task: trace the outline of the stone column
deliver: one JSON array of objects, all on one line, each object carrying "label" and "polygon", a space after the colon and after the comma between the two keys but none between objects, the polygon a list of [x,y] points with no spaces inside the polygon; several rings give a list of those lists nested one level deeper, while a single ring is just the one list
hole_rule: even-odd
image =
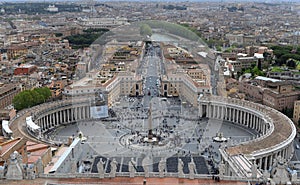
[{"label": "stone column", "polygon": [[253,114],[251,112],[250,117],[250,121],[252,130],[254,127],[253,118]]},{"label": "stone column", "polygon": [[58,126],[60,122],[59,121],[59,112],[56,112],[56,123]]},{"label": "stone column", "polygon": [[44,130],[44,128],[43,123],[41,119],[38,119],[38,121],[42,130]]},{"label": "stone column", "polygon": [[78,115],[77,106],[76,108],[75,106],[74,110],[74,114],[75,120],[73,121],[75,121],[79,118],[77,117]]},{"label": "stone column", "polygon": [[86,119],[89,119],[90,118],[89,113],[89,108],[90,107],[86,106]]},{"label": "stone column", "polygon": [[47,128],[48,130],[50,128],[49,123],[47,120],[47,116],[44,116],[44,120]]},{"label": "stone column", "polygon": [[223,121],[224,117],[224,116],[226,108],[223,106],[221,108],[221,118]]},{"label": "stone column", "polygon": [[271,153],[270,158],[268,169],[270,169],[270,168],[273,164],[273,153],[272,155]]},{"label": "stone column", "polygon": [[286,154],[285,156],[286,149],[284,149],[280,152],[282,152],[282,156],[285,160],[286,158]]},{"label": "stone column", "polygon": [[235,124],[236,120],[236,116],[237,112],[236,114],[236,110],[237,109],[233,108],[233,121]]},{"label": "stone column", "polygon": [[64,114],[63,118],[63,122],[66,123],[67,121],[67,110],[65,108],[63,111],[63,116]]},{"label": "stone column", "polygon": [[263,135],[265,132],[265,124],[262,120],[260,124],[261,125],[260,127],[260,131]]},{"label": "stone column", "polygon": [[243,122],[243,111],[241,110],[239,110],[240,113],[239,116],[240,123],[242,126]]},{"label": "stone column", "polygon": [[229,120],[231,123],[232,119],[232,108],[230,106],[229,111]]},{"label": "stone column", "polygon": [[226,115],[225,113],[226,117],[226,120],[229,121],[229,115],[230,111],[229,113],[229,107],[225,107],[226,111],[225,110]]},{"label": "stone column", "polygon": [[72,107],[68,109],[69,116],[68,119],[69,122],[72,122]]},{"label": "stone column", "polygon": [[293,148],[292,144],[290,144],[287,149],[287,156],[290,157],[292,153],[292,149],[293,151],[292,146]]},{"label": "stone column", "polygon": [[52,128],[52,124],[50,119],[50,115],[48,114],[46,117],[48,123],[50,127],[51,128]]},{"label": "stone column", "polygon": [[285,147],[285,158],[288,159],[289,157],[288,153],[288,149],[289,145],[286,149]]},{"label": "stone column", "polygon": [[60,110],[59,113],[59,123],[62,124],[63,122],[63,118],[62,120],[63,115],[62,114],[62,110]]},{"label": "stone column", "polygon": [[84,114],[85,118],[85,119],[89,118],[87,116],[88,111],[87,113],[88,109],[87,111],[87,106],[84,107],[85,111],[84,110],[85,116]]},{"label": "stone column", "polygon": [[247,113],[245,109],[243,112],[243,125],[247,126],[245,125],[247,125],[246,122],[246,115]]},{"label": "stone column", "polygon": [[257,121],[259,126],[258,127],[258,131],[261,133],[263,133],[262,130],[261,118],[259,117],[257,117]]},{"label": "stone column", "polygon": [[200,102],[199,107],[198,116],[201,117],[202,117],[202,104]]},{"label": "stone column", "polygon": [[257,116],[253,115],[254,129],[257,130],[257,126],[258,126],[256,121],[256,117]]},{"label": "stone column", "polygon": [[52,127],[54,127],[53,113],[50,113],[49,116]]},{"label": "stone column", "polygon": [[65,116],[66,114],[65,120],[67,124],[69,121],[69,109],[65,109]]},{"label": "stone column", "polygon": [[64,112],[65,117],[64,118],[66,119],[64,119],[67,124],[68,120],[68,109],[65,109]]},{"label": "stone column", "polygon": [[262,169],[262,158],[259,158],[259,169]]},{"label": "stone column", "polygon": [[61,110],[61,117],[62,123],[65,123],[65,118],[66,118],[65,114],[65,110]]},{"label": "stone column", "polygon": [[83,111],[84,107],[80,107],[80,118],[81,120],[85,118],[84,117]]},{"label": "stone column", "polygon": [[39,122],[41,126],[41,129],[44,130],[44,127],[42,119],[39,119]]},{"label": "stone column", "polygon": [[46,124],[47,124],[48,129],[51,127],[49,122],[48,119],[48,115],[47,115],[45,116],[44,116]]},{"label": "stone column", "polygon": [[78,119],[81,120],[82,119],[82,115],[81,117],[82,114],[82,110],[80,109],[83,107],[78,107]]},{"label": "stone column", "polygon": [[69,109],[66,109],[65,112],[66,117],[65,118],[65,122],[68,123],[69,121]]},{"label": "stone column", "polygon": [[43,122],[41,118],[38,119],[38,120],[41,126],[41,129],[45,129],[43,127]]},{"label": "stone column", "polygon": [[257,130],[256,116],[254,115],[253,115],[254,129]]},{"label": "stone column", "polygon": [[45,116],[45,121],[47,125],[47,127],[48,129],[52,127],[51,126],[49,122],[48,115]]},{"label": "stone column", "polygon": [[48,124],[47,126],[45,115],[42,119],[45,126],[45,129],[48,129]]},{"label": "stone column", "polygon": [[267,170],[267,158],[269,157],[265,156],[264,159],[264,170]]},{"label": "stone column", "polygon": [[70,109],[70,119],[69,119],[72,123],[74,121],[73,117],[74,119],[74,110],[72,106]]},{"label": "stone column", "polygon": [[87,106],[87,117],[88,119],[91,118],[90,107],[91,106]]},{"label": "stone column", "polygon": [[250,119],[249,115],[250,115],[248,111],[246,114],[246,125],[249,129],[250,127],[250,120],[248,119]]},{"label": "stone column", "polygon": [[211,105],[213,106],[212,117],[213,118],[217,117],[216,116],[216,109],[215,105]]},{"label": "stone column", "polygon": [[259,122],[259,117],[257,116],[255,116],[255,121],[257,125],[257,129],[260,133],[261,131],[261,126]]},{"label": "stone column", "polygon": [[235,122],[235,109],[233,107],[231,110],[231,117],[232,115],[231,120],[233,122]]},{"label": "stone column", "polygon": [[49,130],[49,126],[46,120],[46,117],[43,117],[43,119],[46,131],[48,128]]}]

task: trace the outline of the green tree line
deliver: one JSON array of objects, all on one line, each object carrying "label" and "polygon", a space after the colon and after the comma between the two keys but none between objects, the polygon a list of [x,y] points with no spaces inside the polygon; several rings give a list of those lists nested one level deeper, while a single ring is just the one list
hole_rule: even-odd
[{"label": "green tree line", "polygon": [[49,88],[47,87],[43,87],[41,88],[36,88],[32,90],[26,90],[19,93],[13,98],[13,105],[16,110],[21,110],[25,108],[27,108],[43,103],[49,98],[51,97],[51,92]]},{"label": "green tree line", "polygon": [[140,27],[140,34],[144,36],[148,36],[146,35],[151,36],[152,35],[152,31],[151,27],[147,24],[142,24]]},{"label": "green tree line", "polygon": [[187,28],[178,24],[171,23],[159,21],[155,21],[156,20],[152,21],[146,21],[143,23],[148,25],[153,29],[163,29],[172,34],[177,35],[181,37],[186,38],[193,41],[199,41],[203,43],[204,45],[204,43],[200,37],[198,35]]},{"label": "green tree line", "polygon": [[[300,59],[300,48],[299,48],[296,50],[293,49],[293,46],[285,46],[275,45],[277,46],[273,46],[269,47],[273,50],[273,52],[276,57],[276,64],[280,66],[285,65],[289,65],[289,63],[286,63],[290,60],[288,59],[293,59],[299,61]],[[293,65],[290,67],[294,67]]]},{"label": "green tree line", "polygon": [[93,29],[89,29],[85,31],[84,32],[83,34],[79,34],[68,36],[63,39],[65,39],[69,40],[70,45],[71,43],[72,48],[76,49],[81,48],[87,47],[89,46],[95,41],[102,35],[106,32],[110,30],[106,29],[99,29],[101,30]]}]

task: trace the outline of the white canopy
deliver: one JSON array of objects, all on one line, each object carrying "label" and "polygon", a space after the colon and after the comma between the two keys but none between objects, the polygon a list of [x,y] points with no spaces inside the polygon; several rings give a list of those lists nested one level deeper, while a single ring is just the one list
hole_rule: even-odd
[{"label": "white canopy", "polygon": [[28,117],[26,117],[26,123],[27,127],[28,127],[33,131],[39,130],[41,128],[39,126],[35,124],[32,120],[32,117],[30,116]]},{"label": "white canopy", "polygon": [[12,134],[12,132],[9,127],[9,122],[6,120],[2,120],[2,129],[6,132],[4,133],[11,134]]}]

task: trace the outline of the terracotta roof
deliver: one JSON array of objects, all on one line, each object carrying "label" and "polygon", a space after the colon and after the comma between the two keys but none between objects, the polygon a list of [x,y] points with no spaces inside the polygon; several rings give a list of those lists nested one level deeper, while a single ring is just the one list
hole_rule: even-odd
[{"label": "terracotta roof", "polygon": [[37,162],[37,160],[41,157],[37,155],[32,155],[34,156],[28,156],[27,164],[28,163],[29,164],[33,164]]},{"label": "terracotta roof", "polygon": [[41,149],[45,149],[46,147],[46,149],[50,146],[43,144],[39,144],[37,143],[29,145],[26,143],[28,153],[29,152],[33,152]]},{"label": "terracotta roof", "polygon": [[8,150],[9,152],[9,149],[22,140],[20,139],[22,138],[17,138],[10,140],[6,142],[0,144],[1,148],[2,146],[1,156],[7,152]]}]

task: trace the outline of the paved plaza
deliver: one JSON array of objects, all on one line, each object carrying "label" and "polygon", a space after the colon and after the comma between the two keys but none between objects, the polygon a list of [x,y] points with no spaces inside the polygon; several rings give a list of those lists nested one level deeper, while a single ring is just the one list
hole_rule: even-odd
[{"label": "paved plaza", "polygon": [[[190,108],[186,107],[181,107],[182,115],[178,109],[163,107],[168,105],[170,101],[177,101],[173,98],[169,98],[166,103],[165,99],[156,98],[159,103],[151,103],[152,107],[151,122],[153,134],[160,137],[160,142],[155,145],[141,140],[148,134],[149,126],[149,111],[142,108],[129,108],[134,104],[138,105],[141,100],[133,98],[129,98],[128,103],[129,107],[122,109],[116,106],[114,113],[116,117],[113,119],[108,119],[80,122],[57,129],[53,134],[53,140],[67,143],[69,137],[77,136],[80,131],[87,139],[84,143],[90,146],[91,154],[95,156],[91,162],[89,172],[97,172],[96,165],[101,158],[106,163],[104,170],[109,173],[110,163],[113,158],[118,162],[117,172],[128,172],[128,164],[132,158],[136,162],[137,172],[143,172],[142,163],[145,158],[148,158],[148,162],[151,166],[150,170],[154,172],[158,171],[158,164],[161,159],[165,159],[168,165],[173,164],[174,168],[170,167],[166,168],[168,172],[176,172],[179,157],[185,163],[184,171],[187,171],[187,164],[192,160],[197,161],[196,169],[198,174],[207,174],[214,173],[220,160],[220,155],[218,150],[222,143],[212,141],[218,133],[222,133],[224,138],[229,140],[223,144],[237,143],[249,140],[257,134],[254,130],[250,130],[240,126],[225,121],[204,119],[197,117],[197,113]],[[152,101],[155,102],[155,97]]]},{"label": "paved plaza", "polygon": [[[109,110],[109,118],[93,120],[87,120],[69,125],[62,126],[48,134],[49,139],[60,142],[67,143],[70,137],[77,137],[81,132],[86,139],[82,144],[86,145],[88,155],[80,158],[85,159],[78,164],[80,173],[98,173],[97,166],[100,160],[104,166],[103,172],[109,173],[112,162],[116,163],[116,172],[128,172],[132,163],[136,172],[144,172],[146,165],[149,172],[159,172],[159,163],[163,162],[166,163],[166,172],[171,173],[178,173],[178,168],[182,162],[182,167],[183,173],[187,174],[189,170],[188,164],[195,162],[195,174],[218,174],[218,165],[221,159],[219,149],[222,145],[230,145],[253,139],[258,133],[255,131],[229,122],[211,119],[206,119],[198,117],[198,108],[194,107],[181,97],[163,97],[160,93],[161,77],[165,72],[165,67],[161,57],[160,48],[149,43],[146,48],[145,55],[139,67],[137,72],[143,76],[143,97],[133,97],[121,96]],[[215,142],[214,139],[217,136],[227,142]]]}]

